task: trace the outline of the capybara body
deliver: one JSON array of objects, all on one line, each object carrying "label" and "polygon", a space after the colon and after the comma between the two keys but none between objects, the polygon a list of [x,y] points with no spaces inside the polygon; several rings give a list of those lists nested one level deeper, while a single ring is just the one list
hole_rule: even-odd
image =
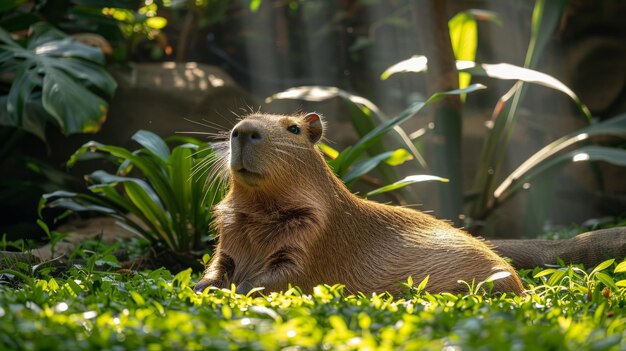
[{"label": "capybara body", "polygon": [[363,199],[352,194],[334,174],[315,145],[321,139],[324,126],[320,116],[315,113],[295,116],[252,114],[238,123],[231,132],[229,146],[222,157],[228,168],[230,187],[227,196],[214,209],[214,222],[219,234],[215,253],[202,278],[195,287],[198,292],[209,286],[221,288],[236,284],[240,293],[255,287],[264,287],[266,292],[285,290],[291,284],[309,292],[318,284],[345,284],[347,292],[384,292],[397,293],[410,275],[416,283],[429,276],[426,290],[432,292],[467,292],[467,287],[460,282],[482,281],[497,272],[503,271],[511,274],[494,282],[494,291],[522,294],[523,287],[514,269],[488,247],[486,243],[431,216],[411,209],[386,205]]}]

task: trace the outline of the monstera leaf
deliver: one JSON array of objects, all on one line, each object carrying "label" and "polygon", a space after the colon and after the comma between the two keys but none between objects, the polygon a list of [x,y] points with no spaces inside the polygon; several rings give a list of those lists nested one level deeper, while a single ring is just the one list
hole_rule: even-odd
[{"label": "monstera leaf", "polygon": [[55,122],[64,134],[96,132],[104,121],[108,110],[108,104],[103,98],[112,96],[116,88],[116,81],[103,69],[104,57],[100,50],[80,43],[45,23],[36,23],[30,29],[30,35],[24,47],[15,41],[8,32],[0,28],[0,78],[10,77],[11,81],[2,81],[1,84],[10,84],[9,95],[0,96],[0,124],[17,127],[45,139],[44,131],[46,123],[51,120]]}]

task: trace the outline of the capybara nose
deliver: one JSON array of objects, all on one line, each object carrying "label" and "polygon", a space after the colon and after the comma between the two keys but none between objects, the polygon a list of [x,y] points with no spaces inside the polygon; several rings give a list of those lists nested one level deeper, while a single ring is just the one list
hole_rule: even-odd
[{"label": "capybara nose", "polygon": [[238,141],[243,145],[249,142],[255,144],[260,143],[262,139],[261,130],[253,121],[248,120],[244,120],[235,126],[231,134],[231,142]]}]

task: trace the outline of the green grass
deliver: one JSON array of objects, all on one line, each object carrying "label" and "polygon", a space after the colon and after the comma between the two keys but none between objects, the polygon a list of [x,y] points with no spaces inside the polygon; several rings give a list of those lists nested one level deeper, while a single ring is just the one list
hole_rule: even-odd
[{"label": "green grass", "polygon": [[229,289],[206,291],[200,296],[191,289],[196,278],[189,269],[174,276],[165,269],[137,272],[126,271],[108,272],[102,270],[116,269],[117,261],[109,252],[85,254],[84,264],[74,266],[61,275],[52,276],[49,269],[38,268],[35,273],[24,274],[0,269],[0,349],[5,350],[182,350],[231,349],[250,350],[303,349],[326,350],[442,350],[625,350],[626,344],[626,264],[608,261],[592,270],[585,271],[573,266],[521,272],[525,285],[531,291],[525,296],[490,294],[476,288],[464,295],[430,294],[421,291],[423,284],[405,283],[407,290],[403,297],[392,297],[386,294],[346,296],[340,286],[318,286],[312,295],[302,294],[295,288],[283,293],[273,293],[266,296],[242,296]]}]

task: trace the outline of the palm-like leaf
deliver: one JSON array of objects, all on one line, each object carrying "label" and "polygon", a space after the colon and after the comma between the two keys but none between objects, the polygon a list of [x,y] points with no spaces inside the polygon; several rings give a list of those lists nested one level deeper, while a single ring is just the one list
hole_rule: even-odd
[{"label": "palm-like leaf", "polygon": [[[14,71],[15,75],[8,96],[1,100],[0,110],[7,111],[1,114],[0,123],[23,129],[44,139],[43,131],[47,121],[54,120],[64,134],[97,132],[106,118],[109,104],[100,96],[111,97],[116,89],[116,83],[103,67],[104,57],[99,49],[81,44],[45,23],[37,23],[30,28],[32,33],[24,48],[12,39],[10,33],[0,28],[0,72]],[[33,105],[41,104],[43,109],[32,108]]]}]

